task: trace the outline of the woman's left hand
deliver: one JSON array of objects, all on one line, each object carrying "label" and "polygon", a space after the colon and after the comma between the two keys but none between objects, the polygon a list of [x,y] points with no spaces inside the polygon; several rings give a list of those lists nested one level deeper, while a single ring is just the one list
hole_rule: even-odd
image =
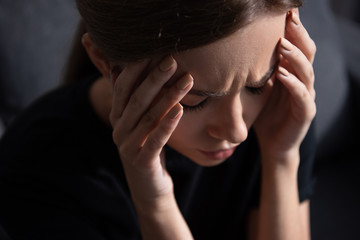
[{"label": "woman's left hand", "polygon": [[278,52],[280,56],[280,62],[271,94],[266,105],[254,125],[255,130],[258,137],[262,156],[268,159],[290,159],[294,156],[298,156],[301,143],[305,136],[316,113],[314,82],[314,72],[312,64],[314,60],[316,49],[315,44],[300,21],[297,10],[292,10],[287,17],[286,22],[285,38],[281,38],[278,47]]}]

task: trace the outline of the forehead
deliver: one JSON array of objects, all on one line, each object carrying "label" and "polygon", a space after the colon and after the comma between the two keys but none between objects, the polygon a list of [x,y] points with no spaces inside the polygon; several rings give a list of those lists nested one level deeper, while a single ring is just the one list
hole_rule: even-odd
[{"label": "forehead", "polygon": [[266,73],[276,61],[276,47],[279,40],[284,34],[286,14],[265,14],[258,17],[255,21],[226,38],[220,40],[205,46],[185,51],[174,55],[178,63],[178,73],[184,72],[188,72],[192,74],[195,80],[195,86],[209,85],[215,88],[229,88],[233,81],[226,83],[225,79],[236,79],[241,82],[245,82],[248,79],[258,79]]}]

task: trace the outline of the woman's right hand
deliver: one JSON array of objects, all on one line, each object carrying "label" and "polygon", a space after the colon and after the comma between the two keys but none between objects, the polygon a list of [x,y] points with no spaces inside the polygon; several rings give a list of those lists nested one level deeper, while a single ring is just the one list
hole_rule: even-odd
[{"label": "woman's right hand", "polygon": [[177,63],[171,55],[163,59],[157,66],[153,68],[147,76],[143,76],[150,63],[150,59],[131,63],[126,66],[116,79],[114,83],[112,109],[110,115],[110,121],[113,128],[113,139],[118,149],[122,162],[133,200],[138,211],[145,211],[148,209],[155,211],[159,208],[166,207],[166,203],[170,196],[173,200],[173,184],[170,176],[166,170],[163,149],[169,138],[176,127],[183,113],[183,109],[179,102],[193,86],[193,79],[190,74],[185,74],[169,86],[168,82],[174,74],[177,68]]}]

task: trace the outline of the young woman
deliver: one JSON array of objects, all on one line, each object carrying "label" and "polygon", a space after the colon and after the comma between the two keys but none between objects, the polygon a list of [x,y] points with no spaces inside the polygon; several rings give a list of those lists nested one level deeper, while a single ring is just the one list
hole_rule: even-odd
[{"label": "young woman", "polygon": [[[38,100],[8,129],[0,144],[1,196],[0,222],[9,235],[15,239],[277,239],[310,239],[309,200],[312,189],[311,171],[314,149],[310,126],[316,112],[313,67],[315,45],[300,22],[298,8],[302,3],[298,0],[238,0],[176,1],[154,0],[124,1],[76,0],[86,31],[82,33],[81,42],[88,56],[83,60],[78,54],[73,56],[77,61],[67,78],[69,84]],[[90,58],[92,68],[85,67]]]}]

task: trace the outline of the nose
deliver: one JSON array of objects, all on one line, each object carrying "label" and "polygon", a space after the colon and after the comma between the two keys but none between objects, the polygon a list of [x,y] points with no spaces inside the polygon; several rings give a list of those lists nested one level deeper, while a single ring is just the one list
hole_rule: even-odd
[{"label": "nose", "polygon": [[226,96],[230,99],[225,100],[217,107],[209,124],[207,127],[208,134],[212,137],[220,140],[224,140],[228,141],[232,143],[240,143],[246,140],[248,133],[248,129],[246,123],[244,119],[243,108],[240,97],[234,97]]}]

